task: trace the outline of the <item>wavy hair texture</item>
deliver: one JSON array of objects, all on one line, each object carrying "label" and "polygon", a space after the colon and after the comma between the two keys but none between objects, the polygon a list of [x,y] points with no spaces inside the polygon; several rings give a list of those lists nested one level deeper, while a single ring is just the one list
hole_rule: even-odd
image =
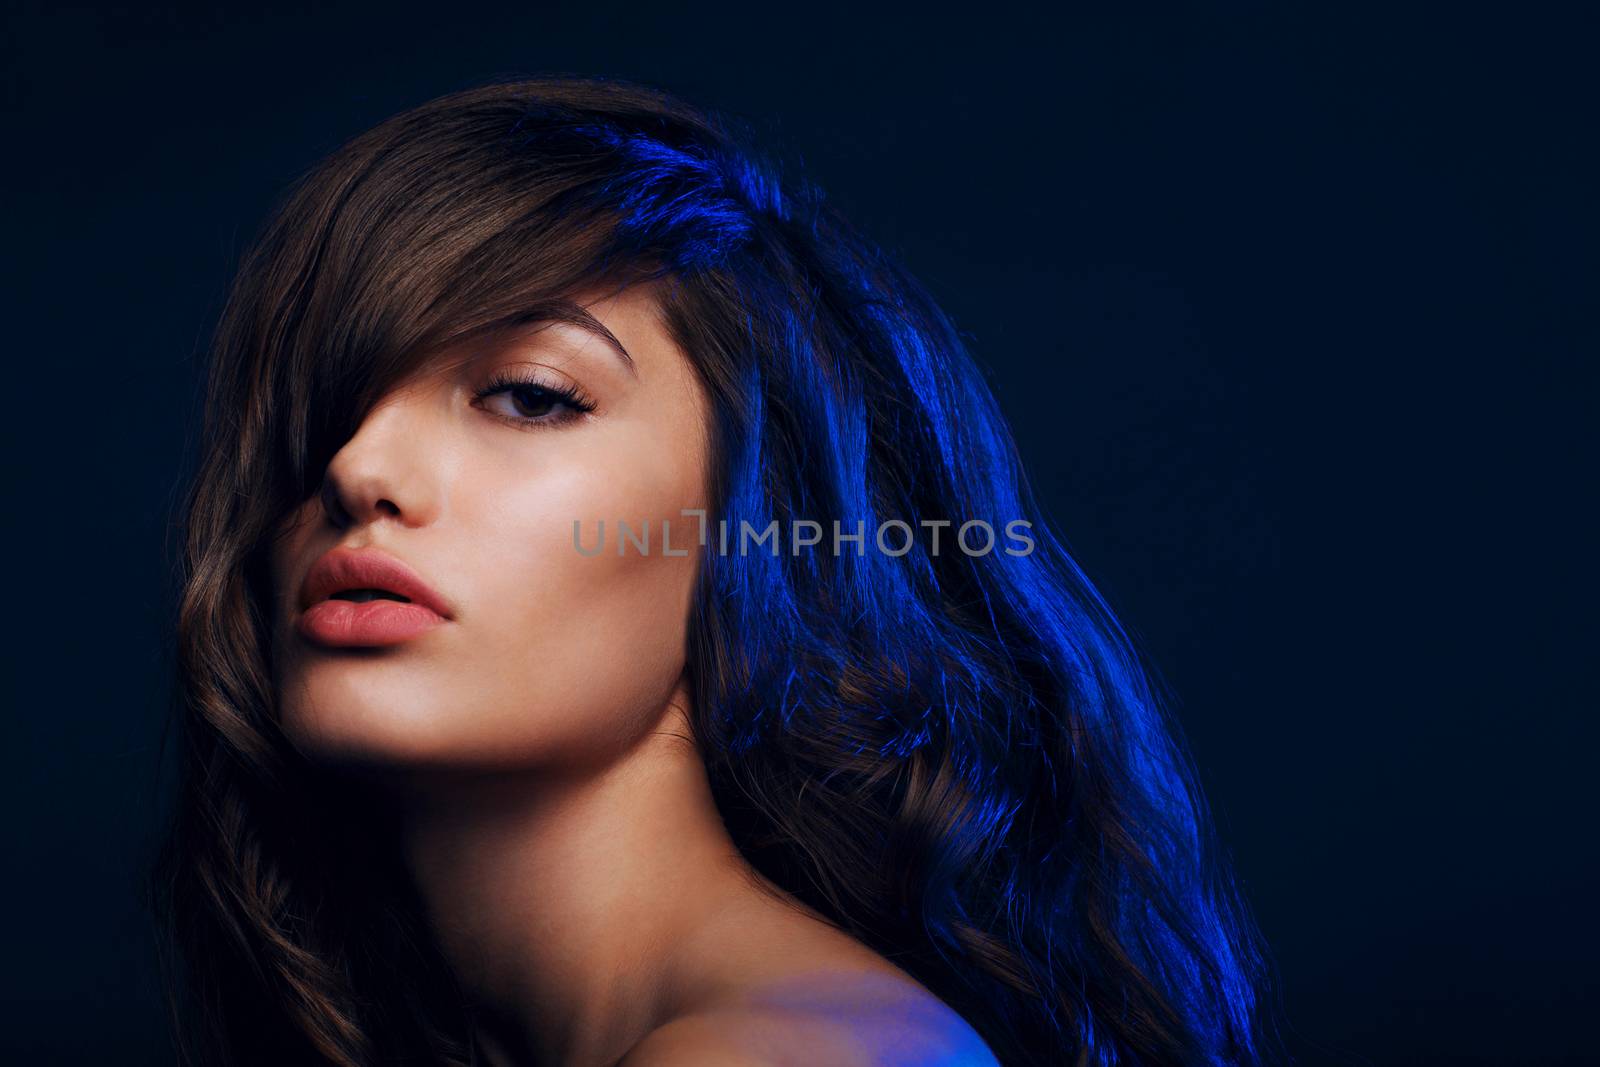
[{"label": "wavy hair texture", "polygon": [[[151,884],[169,939],[174,1015],[186,1063],[472,1063],[475,1049],[464,1003],[381,836],[382,806],[298,756],[275,726],[266,548],[277,522],[318,488],[326,465],[375,401],[438,346],[515,322],[554,317],[595,286],[658,281],[664,321],[705,384],[713,413],[712,524],[810,519],[868,531],[866,552],[703,554],[689,641],[695,730],[719,807],[738,846],[760,871],[913,975],[972,1023],[1005,1064],[1250,1064],[1264,1059],[1266,967],[1252,923],[1229,878],[1154,673],[1036,507],[998,408],[955,327],[916,280],[846,222],[810,183],[784,181],[741,126],[648,88],[612,80],[560,76],[498,81],[427,102],[347,142],[294,183],[241,263],[214,337],[201,451],[183,516],[184,546],[176,617],[180,787]],[[930,551],[923,538],[898,558],[869,548],[880,521],[1029,519],[1037,545],[1029,555]]]}]

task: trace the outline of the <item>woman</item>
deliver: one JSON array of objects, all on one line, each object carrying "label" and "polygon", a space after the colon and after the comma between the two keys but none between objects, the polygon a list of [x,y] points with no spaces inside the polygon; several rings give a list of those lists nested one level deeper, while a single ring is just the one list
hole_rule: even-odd
[{"label": "woman", "polygon": [[917,283],[849,227],[812,187],[785,185],[730,124],[652,90],[612,81],[550,78],[492,84],[425,103],[345,144],[298,183],[242,265],[215,339],[202,460],[187,507],[184,586],[177,625],[184,740],[181,795],[154,885],[182,960],[179,1034],[197,1060],[226,1063],[866,1064],[1245,1063],[1259,1059],[1260,954],[1210,839],[1203,805],[1138,654],[1033,506],[1000,414],[954,328]]}]

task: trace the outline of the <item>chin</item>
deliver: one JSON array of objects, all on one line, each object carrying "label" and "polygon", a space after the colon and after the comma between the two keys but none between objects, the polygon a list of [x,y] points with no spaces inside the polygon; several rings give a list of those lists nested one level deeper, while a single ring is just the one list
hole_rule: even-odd
[{"label": "chin", "polygon": [[286,737],[306,758],[320,764],[409,767],[446,766],[465,760],[470,739],[463,735],[467,711],[390,663],[366,663],[344,658],[337,662],[306,666],[280,687],[279,720]]}]

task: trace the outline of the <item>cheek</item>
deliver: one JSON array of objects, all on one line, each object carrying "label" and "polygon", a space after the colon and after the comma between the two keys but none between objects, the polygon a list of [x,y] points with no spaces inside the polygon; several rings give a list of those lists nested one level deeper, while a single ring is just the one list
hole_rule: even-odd
[{"label": "cheek", "polygon": [[[569,464],[548,466],[536,476],[508,483],[500,493],[475,493],[481,506],[468,524],[473,531],[473,601],[460,620],[460,690],[470,694],[475,713],[464,717],[475,737],[457,739],[535,758],[591,756],[629,744],[654,723],[681,674],[685,660],[686,631],[698,558],[698,522],[679,509],[704,507],[698,484],[669,454],[629,451],[623,457],[593,447]],[[618,519],[626,520],[637,538],[648,527],[648,552],[630,541],[619,555]],[[671,547],[685,556],[663,555],[663,522],[671,522]],[[585,550],[593,553],[604,521],[604,541],[598,554],[586,555],[574,543],[574,520]]]}]

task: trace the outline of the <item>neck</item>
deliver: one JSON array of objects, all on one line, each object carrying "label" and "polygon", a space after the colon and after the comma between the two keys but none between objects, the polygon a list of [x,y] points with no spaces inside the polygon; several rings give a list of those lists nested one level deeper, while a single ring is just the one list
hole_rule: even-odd
[{"label": "neck", "polygon": [[642,1036],[692,1003],[698,988],[687,948],[720,918],[752,906],[758,883],[728,836],[710,794],[705,769],[675,702],[657,729],[610,766],[580,777],[556,780],[532,772],[437,786],[409,797],[402,814],[401,848],[441,948],[471,1001],[484,1051],[497,1065],[531,1060],[582,1067],[615,1063]]}]

